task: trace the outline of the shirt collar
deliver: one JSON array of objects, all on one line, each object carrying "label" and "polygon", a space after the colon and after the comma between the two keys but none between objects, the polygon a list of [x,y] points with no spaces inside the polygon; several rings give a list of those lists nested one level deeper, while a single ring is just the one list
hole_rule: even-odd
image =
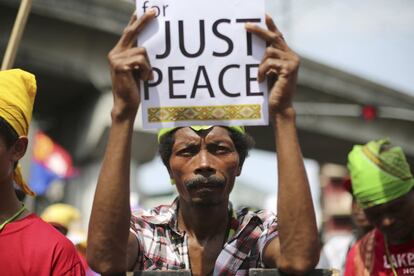
[{"label": "shirt collar", "polygon": [[142,219],[148,223],[155,225],[167,225],[175,232],[180,235],[182,235],[181,234],[178,229],[178,197],[169,205],[162,205],[158,206],[149,212],[142,216]]},{"label": "shirt collar", "polygon": [[[153,210],[152,215],[144,216],[142,218],[149,223],[156,225],[168,225],[168,227],[178,235],[183,236],[183,233],[180,232],[178,228],[178,210],[179,206],[178,202],[179,197],[176,197],[172,204],[168,205],[162,205],[157,207]],[[242,209],[241,211],[236,213],[233,209],[232,203],[229,201],[228,209],[231,214],[229,235],[228,236],[228,240],[237,236],[250,222],[254,218],[259,218],[254,212],[249,212],[247,208]],[[241,217],[244,217],[241,222],[240,219]]]}]

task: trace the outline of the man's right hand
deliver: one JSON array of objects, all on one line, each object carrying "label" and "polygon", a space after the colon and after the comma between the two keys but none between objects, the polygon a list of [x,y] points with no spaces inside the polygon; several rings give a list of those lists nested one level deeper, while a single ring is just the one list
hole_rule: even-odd
[{"label": "man's right hand", "polygon": [[141,80],[145,81],[153,78],[151,66],[145,48],[141,47],[136,47],[137,43],[137,37],[140,32],[156,14],[154,10],[150,10],[138,19],[136,14],[134,13],[130,21],[124,30],[120,39],[113,49],[109,52],[108,57],[112,80],[114,99],[114,106],[112,112],[112,116],[134,118],[138,109],[140,103],[139,82]]},{"label": "man's right hand", "polygon": [[141,31],[155,16],[154,11],[149,11],[139,18],[133,15],[116,46],[112,49],[108,55],[113,86],[114,105],[112,111],[112,122],[96,189],[89,223],[87,256],[88,262],[92,269],[104,275],[115,275],[127,271],[128,267],[135,264],[139,251],[136,237],[131,235],[129,229],[131,216],[129,198],[130,198],[131,152],[134,120],[140,103],[139,81],[151,79],[151,67],[145,49],[137,46],[137,36]]}]

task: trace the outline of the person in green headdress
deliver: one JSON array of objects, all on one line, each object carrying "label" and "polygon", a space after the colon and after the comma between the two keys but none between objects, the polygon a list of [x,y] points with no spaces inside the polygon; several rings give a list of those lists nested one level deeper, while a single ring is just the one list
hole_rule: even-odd
[{"label": "person in green headdress", "polygon": [[369,141],[366,145],[355,145],[348,157],[348,167],[351,175],[353,192],[359,204],[363,209],[369,221],[375,228],[354,245],[347,258],[345,275],[414,275],[414,179],[401,147],[392,146],[388,139]]},{"label": "person in green headdress", "polygon": [[[154,11],[149,11],[139,18],[134,15],[117,44],[109,54],[109,60],[113,85],[114,105],[112,109],[112,123],[107,146],[96,190],[89,226],[87,256],[90,267],[101,273],[117,273],[129,270],[167,270],[190,269],[193,275],[247,275],[250,268],[277,267],[284,272],[302,274],[313,268],[318,261],[319,243],[312,200],[296,131],[295,120],[295,111],[292,105],[292,98],[295,91],[300,58],[289,47],[269,16],[266,17],[267,30],[251,23],[246,25],[246,30],[266,40],[269,45],[259,68],[259,80],[264,81],[267,76],[277,76],[277,80],[270,84],[269,105],[270,117],[273,121],[278,163],[278,223],[275,215],[268,211],[252,212],[246,209],[234,213],[229,200],[229,195],[235,183],[235,179],[241,174],[243,163],[252,144],[244,128],[239,126],[193,126],[163,129],[159,133],[159,151],[172,181],[176,186],[179,195],[172,205],[159,206],[149,212],[130,213],[129,197],[131,148],[133,125],[140,102],[138,79],[142,81],[151,78],[151,67],[144,48],[136,47],[136,36],[155,15]],[[154,175],[154,183],[161,181]]]}]

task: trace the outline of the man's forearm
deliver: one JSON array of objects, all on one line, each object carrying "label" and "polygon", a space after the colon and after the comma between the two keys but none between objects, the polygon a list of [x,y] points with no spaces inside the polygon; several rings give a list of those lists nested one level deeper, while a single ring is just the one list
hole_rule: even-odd
[{"label": "man's forearm", "polygon": [[302,155],[297,135],[296,126],[296,116],[294,108],[290,107],[283,111],[273,114],[274,128],[275,133],[278,162],[278,175],[279,179],[278,198],[278,215],[280,247],[282,258],[289,261],[299,270],[306,270],[311,268],[316,265],[319,245],[315,217],[309,185],[307,178]]},{"label": "man's forearm", "polygon": [[[89,225],[87,258],[92,268],[104,274],[123,272],[127,270],[127,262],[134,263],[134,254],[127,256],[130,219],[130,210],[129,197],[131,147],[134,121],[140,102],[139,81],[148,81],[152,76],[150,63],[145,48],[136,47],[138,33],[156,16],[155,9],[151,9],[138,18],[135,11],[116,45],[108,54],[108,58],[112,80],[114,103],[112,111],[112,124],[96,191]],[[136,243],[136,239],[131,239],[131,243]]]},{"label": "man's forearm", "polygon": [[133,116],[126,116],[117,112],[115,108],[112,114],[112,125],[110,131],[108,142],[98,181],[89,225],[88,238],[88,248],[87,252],[88,260],[92,268],[102,273],[107,273],[127,271],[127,247],[129,230],[130,212],[130,206],[129,202],[130,192],[129,188],[131,149],[132,134],[134,121]]}]

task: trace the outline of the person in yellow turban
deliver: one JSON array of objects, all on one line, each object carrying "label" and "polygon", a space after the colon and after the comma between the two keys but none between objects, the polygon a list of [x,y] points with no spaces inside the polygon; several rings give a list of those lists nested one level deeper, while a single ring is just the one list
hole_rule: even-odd
[{"label": "person in yellow turban", "polygon": [[59,231],[66,236],[70,229],[71,225],[77,221],[79,221],[81,217],[80,211],[75,207],[71,205],[63,203],[56,203],[51,205],[50,205],[42,212],[41,217],[43,220],[49,223],[55,227]]},{"label": "person in yellow turban", "polygon": [[[32,115],[33,106],[36,93],[36,83],[35,76],[32,74],[19,69],[13,69],[0,72],[0,117],[6,124],[5,129],[10,128],[10,134],[8,135],[7,142],[12,144],[13,140],[18,141],[20,146],[23,146],[22,150],[23,150],[21,158],[24,154],[27,146],[27,138]],[[17,163],[17,159],[13,176],[15,182],[26,194],[34,196],[34,194],[23,179],[20,166]]]},{"label": "person in yellow turban", "polygon": [[15,192],[15,183],[26,194],[33,196],[35,195],[23,179],[18,162],[25,154],[28,143],[28,134],[36,91],[36,82],[34,74],[18,69],[0,71],[0,249],[0,266],[2,275],[85,275],[84,269],[74,246],[69,240],[50,225],[34,214],[29,212],[18,198]]},{"label": "person in yellow turban", "polygon": [[369,141],[366,145],[355,145],[353,149],[348,156],[348,167],[351,175],[353,192],[357,201],[364,210],[367,218],[375,228],[369,232],[351,248],[346,261],[345,275],[414,275],[414,179],[405,156],[401,148],[393,145],[388,139]]}]

